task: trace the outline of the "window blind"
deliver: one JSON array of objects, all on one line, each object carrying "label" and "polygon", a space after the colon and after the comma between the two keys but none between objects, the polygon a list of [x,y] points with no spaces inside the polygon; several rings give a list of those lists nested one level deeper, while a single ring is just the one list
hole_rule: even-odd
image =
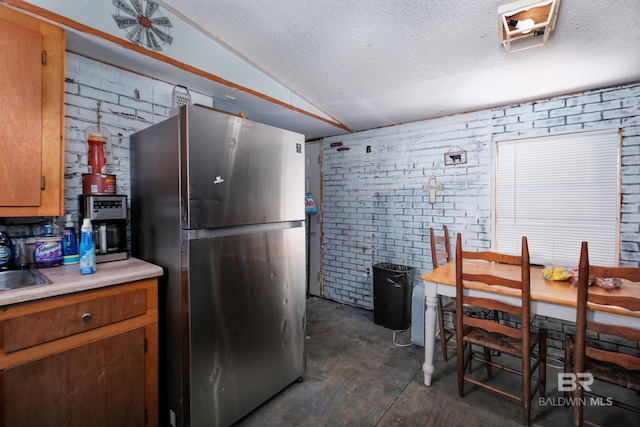
[{"label": "window blind", "polygon": [[519,255],[522,235],[527,237],[532,264],[578,265],[581,242],[588,241],[590,262],[602,265],[618,266],[619,258],[620,179],[620,134],[618,130],[603,131],[567,134],[497,142],[496,157],[496,251]]}]

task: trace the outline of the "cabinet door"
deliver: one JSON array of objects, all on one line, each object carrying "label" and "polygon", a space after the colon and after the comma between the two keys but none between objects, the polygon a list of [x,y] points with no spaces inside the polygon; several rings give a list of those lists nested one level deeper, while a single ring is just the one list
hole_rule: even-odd
[{"label": "cabinet door", "polygon": [[38,31],[27,28],[12,22],[0,19],[0,43],[3,47],[0,51],[0,87],[3,100],[0,104],[0,135],[2,135],[2,155],[0,163],[0,198],[4,206],[39,206],[41,202],[40,192],[42,145],[41,136],[42,120],[41,113],[42,97],[42,34]]},{"label": "cabinet door", "polygon": [[0,216],[59,216],[64,214],[64,109],[65,39],[63,29],[0,5],[0,82]]},{"label": "cabinet door", "polygon": [[0,381],[4,410],[2,415],[5,427],[53,426],[84,427],[143,426],[145,422],[145,398],[144,350],[145,328],[137,329],[35,361],[4,370],[0,375]]}]

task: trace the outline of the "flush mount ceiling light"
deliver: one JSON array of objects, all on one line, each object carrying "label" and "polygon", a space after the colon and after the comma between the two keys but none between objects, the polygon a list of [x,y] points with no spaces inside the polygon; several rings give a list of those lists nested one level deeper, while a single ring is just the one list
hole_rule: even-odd
[{"label": "flush mount ceiling light", "polygon": [[543,45],[547,41],[550,34],[555,27],[560,0],[520,0],[498,7],[498,12],[500,24],[501,42],[508,53]]}]

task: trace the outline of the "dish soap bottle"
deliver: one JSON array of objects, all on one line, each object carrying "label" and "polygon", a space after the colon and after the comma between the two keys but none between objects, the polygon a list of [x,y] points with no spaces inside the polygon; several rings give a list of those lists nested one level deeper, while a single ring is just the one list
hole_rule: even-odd
[{"label": "dish soap bottle", "polygon": [[93,229],[90,218],[84,218],[81,229],[80,256],[80,274],[93,274],[96,270],[96,263],[95,246],[93,236]]},{"label": "dish soap bottle", "polygon": [[62,239],[59,227],[53,219],[41,221],[40,225],[41,225],[42,234],[36,237],[33,257],[37,268],[45,268],[56,267],[62,265],[63,261]]},{"label": "dish soap bottle", "polygon": [[75,226],[72,218],[72,214],[66,214],[66,221],[64,230],[62,243],[63,247],[63,264],[75,264],[79,262],[78,244],[77,239]]}]

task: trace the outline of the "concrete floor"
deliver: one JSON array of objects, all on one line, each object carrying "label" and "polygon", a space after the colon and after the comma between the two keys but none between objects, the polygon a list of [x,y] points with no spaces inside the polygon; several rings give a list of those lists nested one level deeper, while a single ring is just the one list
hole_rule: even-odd
[{"label": "concrete floor", "polygon": [[[373,312],[344,305],[312,296],[307,301],[307,371],[303,382],[293,384],[238,422],[236,427],[269,426],[468,426],[522,426],[523,417],[520,403],[467,383],[464,398],[458,398],[455,353],[444,363],[441,351],[436,351],[436,372],[431,387],[424,386],[422,370],[424,351],[422,347],[413,345],[402,347],[396,344],[410,343],[410,331],[397,334],[395,343],[392,330],[376,325],[373,320]],[[533,426],[562,427],[571,425],[571,409],[558,403],[563,394],[557,390],[557,374],[562,361],[549,360],[546,404],[540,405],[536,396],[532,403],[531,422]],[[628,426],[640,426],[640,418],[632,416],[625,411],[608,408],[595,408],[605,425]],[[517,386],[520,380],[511,374],[496,372],[493,379]]]}]

